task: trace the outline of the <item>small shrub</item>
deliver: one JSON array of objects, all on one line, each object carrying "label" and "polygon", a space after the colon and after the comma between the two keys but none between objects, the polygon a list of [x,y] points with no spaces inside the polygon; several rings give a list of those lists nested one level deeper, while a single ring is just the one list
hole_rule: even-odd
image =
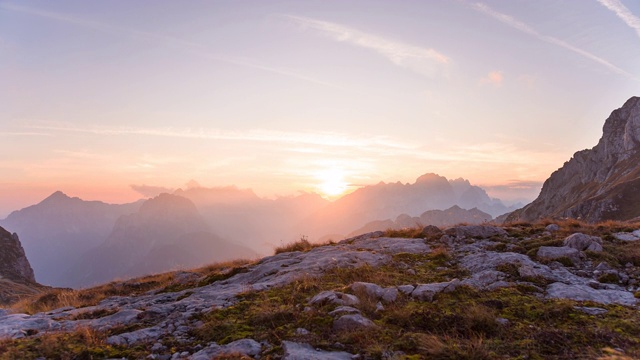
[{"label": "small shrub", "polygon": [[275,248],[275,254],[298,251],[305,252],[310,250],[319,245],[312,245],[308,240],[307,236],[301,236],[300,240]]},{"label": "small shrub", "polygon": [[603,274],[598,277],[598,281],[602,283],[608,283],[617,284],[619,281],[620,280],[618,275],[614,273],[606,273],[604,274]]}]

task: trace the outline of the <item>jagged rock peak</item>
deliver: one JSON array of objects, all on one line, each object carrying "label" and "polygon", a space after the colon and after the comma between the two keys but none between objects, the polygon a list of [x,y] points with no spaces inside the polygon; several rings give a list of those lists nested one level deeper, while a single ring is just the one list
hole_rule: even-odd
[{"label": "jagged rock peak", "polygon": [[640,97],[631,97],[621,108],[614,110],[605,122],[601,139],[594,148],[576,152],[572,158],[546,180],[538,198],[522,209],[511,214],[506,221],[521,220],[530,221],[546,217],[571,217],[593,222],[605,220],[628,220],[640,216],[640,208],[636,205],[640,200]]},{"label": "jagged rock peak", "polygon": [[640,147],[640,97],[631,97],[621,108],[613,111],[611,115],[607,120],[603,128],[603,136],[598,145],[603,147],[604,153],[608,155],[620,155],[624,156],[629,154],[629,152],[637,152]]},{"label": "jagged rock peak", "polygon": [[197,209],[193,202],[186,198],[181,196],[165,193],[163,193],[155,197],[144,202],[140,209],[140,213],[147,214],[162,212],[175,212],[198,213]]},{"label": "jagged rock peak", "polygon": [[28,261],[23,248],[16,233],[12,234],[0,226],[0,278],[7,278],[14,281],[35,283],[34,273]]},{"label": "jagged rock peak", "polygon": [[442,182],[446,183],[448,182],[446,178],[437,174],[433,173],[427,173],[418,177],[415,183],[418,184],[425,183],[429,184],[430,183]]}]

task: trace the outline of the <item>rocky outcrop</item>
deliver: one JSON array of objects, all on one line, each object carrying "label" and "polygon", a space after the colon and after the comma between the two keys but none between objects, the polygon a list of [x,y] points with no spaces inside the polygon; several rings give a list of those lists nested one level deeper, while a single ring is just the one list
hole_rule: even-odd
[{"label": "rocky outcrop", "polygon": [[0,305],[6,305],[15,302],[21,298],[35,294],[42,290],[42,286],[36,283],[34,274],[17,234],[11,234],[0,226]]},{"label": "rocky outcrop", "polygon": [[576,152],[572,158],[546,180],[538,198],[523,208],[513,212],[506,221],[526,220],[531,221],[547,217],[554,218],[570,217],[591,222],[606,220],[629,220],[640,216],[640,181],[640,97],[632,97],[620,109],[614,110],[604,124],[602,138],[594,148]]},{"label": "rocky outcrop", "polygon": [[21,282],[35,283],[34,273],[26,256],[17,234],[12,234],[0,227],[0,276],[14,281]]}]

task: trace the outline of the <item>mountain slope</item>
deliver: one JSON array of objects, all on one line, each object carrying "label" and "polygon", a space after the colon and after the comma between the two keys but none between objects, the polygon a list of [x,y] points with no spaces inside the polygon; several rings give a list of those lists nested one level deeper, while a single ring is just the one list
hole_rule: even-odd
[{"label": "mountain slope", "polygon": [[63,274],[68,267],[87,250],[96,246],[106,239],[118,218],[122,215],[135,212],[140,207],[141,202],[119,205],[108,204],[98,201],[85,201],[76,197],[72,198],[63,193],[58,191],[37,204],[11,213],[6,219],[0,221],[0,225],[13,232],[19,233],[24,247],[30,258],[31,264],[40,282],[47,285],[62,286],[66,283]]},{"label": "mountain slope", "polygon": [[155,272],[167,271],[179,267],[193,267],[216,261],[228,260],[241,257],[255,257],[255,252],[236,244],[225,241],[213,234],[193,203],[187,199],[176,195],[162,194],[143,203],[138,212],[120,217],[117,221],[111,233],[103,243],[85,253],[65,275],[67,286],[77,287],[91,285],[110,281],[116,278],[127,278]]},{"label": "mountain slope", "polygon": [[597,145],[591,149],[576,152],[572,158],[546,180],[539,196],[530,204],[508,216],[507,221],[521,220],[530,221],[546,217],[558,218],[569,217],[594,222],[605,220],[628,220],[640,217],[640,152],[640,97],[631,97],[620,109],[614,110],[604,124],[603,135]]},{"label": "mountain slope", "polygon": [[423,213],[418,217],[412,217],[406,214],[402,214],[394,220],[381,220],[370,222],[361,228],[351,233],[350,236],[376,231],[383,231],[388,229],[397,230],[405,228],[410,228],[418,226],[434,225],[440,227],[452,226],[458,224],[464,223],[469,224],[481,224],[492,220],[492,216],[475,208],[469,210],[463,209],[458,206],[454,206],[445,210],[429,210]]}]

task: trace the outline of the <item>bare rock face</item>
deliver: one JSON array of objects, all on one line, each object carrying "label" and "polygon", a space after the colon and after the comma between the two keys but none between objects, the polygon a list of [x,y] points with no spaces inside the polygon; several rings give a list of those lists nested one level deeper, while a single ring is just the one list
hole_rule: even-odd
[{"label": "bare rock face", "polygon": [[9,279],[13,281],[20,282],[35,283],[34,273],[27,259],[23,248],[16,233],[12,234],[0,227],[0,277]]},{"label": "bare rock face", "polygon": [[606,220],[627,220],[640,217],[640,209],[637,205],[640,201],[640,97],[632,97],[620,109],[614,110],[604,124],[602,138],[594,148],[576,152],[572,158],[546,180],[538,198],[523,208],[514,212],[508,217],[507,221],[523,220],[532,221],[546,217],[558,218],[563,217],[576,218],[591,222]]}]

